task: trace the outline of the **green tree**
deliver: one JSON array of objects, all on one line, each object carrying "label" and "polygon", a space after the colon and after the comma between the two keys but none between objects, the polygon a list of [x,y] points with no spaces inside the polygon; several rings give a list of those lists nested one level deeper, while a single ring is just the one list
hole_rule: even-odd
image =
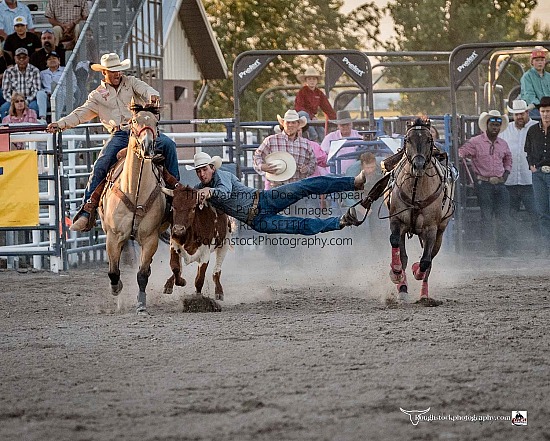
[{"label": "green tree", "polygon": [[[548,35],[548,28],[543,28],[540,24],[534,29],[529,29],[528,18],[532,11],[537,5],[537,0],[390,0],[387,6],[387,10],[394,20],[396,37],[382,46],[388,51],[451,51],[456,47],[465,43],[511,41],[527,41]],[[386,74],[388,80],[403,87],[449,86],[449,70],[447,65],[415,67],[391,67]],[[450,99],[448,93],[435,93],[412,93],[402,94],[402,101],[395,105],[403,114],[442,114],[450,111]],[[423,59],[438,60],[448,60],[448,56],[434,56]],[[480,76],[481,85],[488,78],[484,72]]]},{"label": "green tree", "polygon": [[[356,49],[360,47],[362,41],[377,39],[381,12],[373,2],[367,3],[348,17],[339,11],[343,3],[342,0],[300,0],[290,3],[277,0],[205,0],[204,4],[218,42],[230,71],[229,79],[209,82],[210,88],[201,111],[201,117],[226,117],[233,114],[233,83],[231,70],[235,59],[240,53],[250,50],[283,50]],[[282,59],[269,65],[250,85],[241,98],[241,121],[256,121],[256,108],[259,95],[269,87],[285,85],[297,85],[296,75],[307,65],[314,65],[322,71],[324,61],[318,57],[283,57]],[[263,111],[264,119],[275,119],[276,114],[288,107],[287,95],[274,93],[268,96]]]}]

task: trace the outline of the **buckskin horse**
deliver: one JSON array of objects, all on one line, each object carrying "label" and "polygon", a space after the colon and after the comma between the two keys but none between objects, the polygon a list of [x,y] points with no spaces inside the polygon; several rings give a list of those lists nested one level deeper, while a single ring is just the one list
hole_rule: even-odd
[{"label": "buckskin horse", "polygon": [[120,276],[120,259],[123,246],[131,239],[137,241],[141,247],[140,265],[137,275],[138,289],[136,313],[146,313],[146,289],[151,271],[152,258],[158,247],[159,233],[168,227],[163,225],[166,205],[166,199],[161,190],[160,170],[153,163],[155,141],[158,134],[157,127],[159,107],[151,105],[141,106],[132,102],[130,107],[132,114],[130,125],[130,136],[122,171],[116,165],[111,176],[99,209],[103,229],[106,234],[106,249],[109,260],[109,269],[108,274],[111,284],[111,293],[116,296],[121,292],[123,286]]},{"label": "buckskin horse", "polygon": [[454,203],[453,199],[454,181],[449,168],[442,165],[433,154],[433,142],[429,123],[418,118],[407,131],[404,141],[404,155],[393,171],[393,181],[389,190],[390,194],[387,200],[390,222],[390,241],[392,249],[390,279],[396,284],[399,298],[403,301],[408,292],[406,273],[408,258],[405,245],[406,236],[418,235],[423,251],[420,261],[412,264],[412,272],[416,280],[422,280],[419,303],[426,306],[438,306],[441,302],[429,297],[428,280],[432,267],[432,261],[439,252],[444,232],[454,211]]}]

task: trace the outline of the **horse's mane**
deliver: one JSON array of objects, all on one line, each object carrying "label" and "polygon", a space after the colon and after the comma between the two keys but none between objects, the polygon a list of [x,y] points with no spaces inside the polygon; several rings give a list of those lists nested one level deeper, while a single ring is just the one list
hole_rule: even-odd
[{"label": "horse's mane", "polygon": [[137,113],[143,111],[151,112],[155,115],[160,115],[160,109],[161,107],[156,105],[150,104],[143,105],[135,103],[131,104],[130,104],[129,108],[133,113]]}]

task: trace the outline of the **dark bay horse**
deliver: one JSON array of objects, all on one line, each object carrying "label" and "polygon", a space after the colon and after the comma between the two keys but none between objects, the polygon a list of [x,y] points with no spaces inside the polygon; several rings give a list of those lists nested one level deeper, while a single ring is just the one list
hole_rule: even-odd
[{"label": "dark bay horse", "polygon": [[429,123],[422,120],[416,120],[413,126],[408,129],[404,141],[404,155],[393,171],[393,183],[388,200],[390,222],[392,254],[390,276],[391,280],[397,285],[398,294],[403,300],[408,291],[406,273],[408,258],[405,246],[406,236],[418,235],[423,251],[420,261],[412,264],[412,271],[415,279],[422,280],[419,303],[428,306],[436,306],[441,303],[429,297],[428,280],[431,271],[433,258],[437,255],[441,247],[443,234],[454,211],[453,193],[454,182],[448,167],[444,167],[433,155],[433,142]]},{"label": "dark bay horse", "polygon": [[109,260],[109,269],[108,273],[111,283],[111,291],[114,296],[119,294],[123,286],[120,276],[120,258],[123,247],[130,239],[137,241],[141,247],[140,265],[137,275],[138,289],[136,313],[146,313],[146,288],[151,271],[151,263],[158,246],[159,233],[168,227],[163,225],[166,203],[165,197],[161,190],[160,172],[152,162],[156,138],[158,134],[157,127],[159,108],[151,105],[142,106],[131,103],[132,115],[129,142],[122,172],[112,180],[112,184],[107,188],[99,211],[103,229],[106,234],[106,249]]}]

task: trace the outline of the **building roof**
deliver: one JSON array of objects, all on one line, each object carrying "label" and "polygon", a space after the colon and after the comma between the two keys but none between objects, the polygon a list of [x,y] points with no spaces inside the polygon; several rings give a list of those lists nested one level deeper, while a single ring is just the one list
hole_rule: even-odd
[{"label": "building roof", "polygon": [[205,9],[200,0],[165,0],[163,3],[163,18],[164,40],[168,37],[173,26],[179,21],[182,26],[202,75],[204,79],[208,80],[217,79],[226,79],[228,75],[228,69],[219,46],[207,17]]}]

